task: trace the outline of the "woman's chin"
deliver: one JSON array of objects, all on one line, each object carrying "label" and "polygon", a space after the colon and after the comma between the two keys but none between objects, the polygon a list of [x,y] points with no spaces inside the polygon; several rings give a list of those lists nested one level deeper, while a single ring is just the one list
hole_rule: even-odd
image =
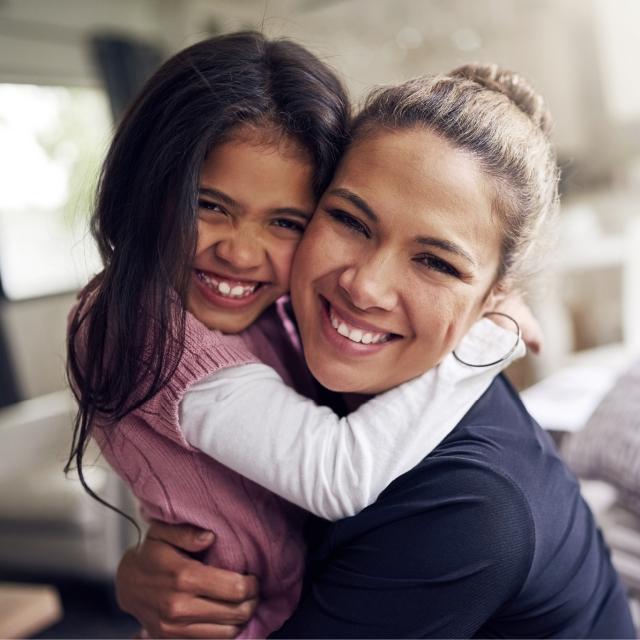
[{"label": "woman's chin", "polygon": [[339,362],[322,359],[317,359],[312,356],[307,358],[307,364],[313,376],[322,386],[331,391],[346,394],[352,394],[373,395],[386,390],[391,387],[383,382],[375,370],[367,372],[361,367],[352,367]]}]

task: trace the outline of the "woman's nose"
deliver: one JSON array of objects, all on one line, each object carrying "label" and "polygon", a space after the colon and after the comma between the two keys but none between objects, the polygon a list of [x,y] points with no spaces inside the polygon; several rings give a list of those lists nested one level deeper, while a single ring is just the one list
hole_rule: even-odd
[{"label": "woman's nose", "polygon": [[214,244],[214,253],[219,260],[230,267],[239,270],[250,270],[259,267],[264,260],[264,250],[259,241],[249,233],[236,232],[220,240]]},{"label": "woman's nose", "polygon": [[338,282],[340,287],[348,297],[355,307],[364,310],[373,309],[392,310],[397,304],[398,299],[396,286],[394,286],[394,279],[389,269],[389,265],[379,260],[369,262],[363,265],[354,265],[343,270],[339,277]]}]

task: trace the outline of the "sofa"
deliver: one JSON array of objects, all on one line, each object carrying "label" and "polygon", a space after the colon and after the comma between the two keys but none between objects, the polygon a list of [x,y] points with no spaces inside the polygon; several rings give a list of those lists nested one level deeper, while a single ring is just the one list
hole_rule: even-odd
[{"label": "sofa", "polygon": [[[71,392],[63,390],[14,404],[0,410],[0,569],[3,574],[64,578],[78,578],[103,581],[111,580],[123,551],[138,538],[134,527],[123,518],[92,499],[83,489],[75,473],[64,476],[63,467],[69,450],[75,407]],[[97,494],[129,514],[135,514],[134,502],[121,481],[99,457],[95,448],[89,447],[86,456],[86,479]]]}]

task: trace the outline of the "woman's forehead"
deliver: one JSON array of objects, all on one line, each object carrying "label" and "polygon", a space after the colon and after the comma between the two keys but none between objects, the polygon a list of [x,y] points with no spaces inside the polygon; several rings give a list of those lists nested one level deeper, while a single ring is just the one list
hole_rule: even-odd
[{"label": "woman's forehead", "polygon": [[494,192],[491,181],[485,177],[478,162],[471,153],[453,146],[440,136],[428,130],[416,128],[376,133],[356,142],[347,152],[336,174],[332,188],[347,188],[366,200],[371,207],[383,208],[401,206],[409,207],[413,210],[469,213],[492,206]]}]

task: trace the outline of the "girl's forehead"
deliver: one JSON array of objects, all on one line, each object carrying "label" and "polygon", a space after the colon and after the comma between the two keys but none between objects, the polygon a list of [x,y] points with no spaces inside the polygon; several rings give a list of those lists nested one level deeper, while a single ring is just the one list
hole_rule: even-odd
[{"label": "girl's forehead", "polygon": [[268,121],[253,123],[249,122],[239,124],[231,128],[223,137],[219,144],[213,147],[223,145],[229,142],[233,142],[261,149],[265,153],[278,153],[304,163],[311,163],[311,154],[308,148],[303,144],[302,140],[285,131],[282,127]]}]

